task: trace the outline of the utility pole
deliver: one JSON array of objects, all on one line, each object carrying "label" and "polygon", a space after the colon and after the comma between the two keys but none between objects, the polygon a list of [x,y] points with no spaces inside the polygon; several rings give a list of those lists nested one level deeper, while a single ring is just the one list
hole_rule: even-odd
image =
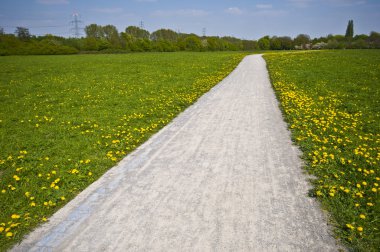
[{"label": "utility pole", "polygon": [[206,37],[206,28],[204,28],[203,27],[202,32],[203,37]]},{"label": "utility pole", "polygon": [[144,29],[144,22],[142,21],[140,21],[139,25],[140,29]]},{"label": "utility pole", "polygon": [[74,37],[79,38],[81,34],[80,30],[83,29],[78,25],[82,23],[84,23],[80,20],[79,19],[79,14],[77,13],[73,13],[73,21],[70,22],[73,27],[71,30],[73,32],[74,36]]}]

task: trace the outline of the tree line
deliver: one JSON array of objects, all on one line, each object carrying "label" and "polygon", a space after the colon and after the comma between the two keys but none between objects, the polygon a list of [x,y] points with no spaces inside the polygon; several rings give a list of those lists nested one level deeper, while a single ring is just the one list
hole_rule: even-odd
[{"label": "tree line", "polygon": [[56,36],[50,34],[43,36],[33,36],[26,27],[17,27],[14,34],[5,34],[3,29],[0,27],[0,55],[47,54],[99,53],[148,52],[201,51],[239,51],[272,50],[315,49],[365,49],[380,48],[380,33],[372,32],[368,35],[363,34],[354,36],[353,21],[350,19],[345,35],[330,35],[323,37],[311,39],[309,35],[305,34],[300,34],[294,38],[287,36],[265,36],[257,40],[245,40],[227,36],[223,37],[213,36],[199,36],[195,34],[189,34],[177,32],[169,29],[160,29],[151,33],[146,30],[136,26],[129,26],[120,33],[114,25],[107,25],[103,26],[95,24],[91,24],[85,27],[85,37],[77,38],[67,38]]}]

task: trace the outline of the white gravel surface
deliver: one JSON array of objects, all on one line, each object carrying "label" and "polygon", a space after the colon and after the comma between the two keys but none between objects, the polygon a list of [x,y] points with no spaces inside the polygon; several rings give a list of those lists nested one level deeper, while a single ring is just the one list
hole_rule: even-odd
[{"label": "white gravel surface", "polygon": [[265,62],[260,55],[247,56],[231,74],[163,129],[85,190],[52,217],[49,222],[34,231],[19,245],[13,248],[14,251],[337,251],[339,247],[331,236],[325,217],[315,199],[307,196],[309,186],[301,168],[302,164],[298,149],[293,146],[269,80]]}]

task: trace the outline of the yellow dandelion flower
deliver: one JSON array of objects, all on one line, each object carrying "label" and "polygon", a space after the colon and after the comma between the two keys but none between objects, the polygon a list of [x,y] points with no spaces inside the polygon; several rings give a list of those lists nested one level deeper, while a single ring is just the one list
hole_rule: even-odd
[{"label": "yellow dandelion flower", "polygon": [[363,230],[363,227],[359,227],[356,229],[360,232],[364,231]]},{"label": "yellow dandelion flower", "polygon": [[372,188],[371,191],[373,192],[377,192],[377,189],[376,188]]},{"label": "yellow dandelion flower", "polygon": [[13,235],[13,233],[11,232],[7,232],[6,235],[6,237],[12,237]]},{"label": "yellow dandelion flower", "polygon": [[17,219],[20,218],[20,215],[16,214],[12,214],[11,218],[13,219]]},{"label": "yellow dandelion flower", "polygon": [[6,191],[4,188],[1,192],[1,193],[5,193]]},{"label": "yellow dandelion flower", "polygon": [[25,192],[25,196],[29,198],[30,196],[30,192]]},{"label": "yellow dandelion flower", "polygon": [[20,179],[17,175],[14,175],[13,178],[17,181],[21,180]]},{"label": "yellow dandelion flower", "polygon": [[88,172],[88,176],[92,176],[92,172]]},{"label": "yellow dandelion flower", "polygon": [[0,233],[4,231],[4,227],[0,227]]},{"label": "yellow dandelion flower", "polygon": [[367,217],[363,214],[361,214],[358,216],[362,219],[365,219]]},{"label": "yellow dandelion flower", "polygon": [[346,227],[352,230],[353,228],[354,230],[354,226],[350,224],[346,224]]},{"label": "yellow dandelion flower", "polygon": [[63,201],[64,201],[67,199],[63,196],[59,198]]}]

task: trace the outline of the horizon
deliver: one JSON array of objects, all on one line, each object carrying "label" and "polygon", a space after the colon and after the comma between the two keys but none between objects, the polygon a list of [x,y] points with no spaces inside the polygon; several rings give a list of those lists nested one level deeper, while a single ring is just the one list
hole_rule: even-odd
[{"label": "horizon", "polygon": [[173,2],[169,0],[133,0],[125,1],[117,0],[104,2],[99,0],[91,1],[91,5],[85,0],[35,0],[31,1],[21,0],[5,0],[0,3],[0,25],[6,34],[13,33],[18,26],[28,28],[32,35],[41,36],[48,34],[64,37],[74,37],[73,27],[74,13],[79,13],[81,36],[86,36],[82,28],[93,23],[100,25],[114,25],[121,33],[129,26],[139,26],[150,32],[160,29],[169,29],[182,33],[193,33],[200,36],[204,34],[208,36],[230,36],[242,39],[257,40],[264,36],[288,36],[293,38],[300,34],[307,34],[312,38],[324,37],[330,34],[337,35],[344,35],[349,20],[354,20],[354,35],[365,34],[369,35],[371,31],[380,32],[380,1],[368,0],[292,0],[252,1],[244,0],[234,1],[228,0],[203,2],[199,0],[195,0],[190,3],[186,2]]}]

